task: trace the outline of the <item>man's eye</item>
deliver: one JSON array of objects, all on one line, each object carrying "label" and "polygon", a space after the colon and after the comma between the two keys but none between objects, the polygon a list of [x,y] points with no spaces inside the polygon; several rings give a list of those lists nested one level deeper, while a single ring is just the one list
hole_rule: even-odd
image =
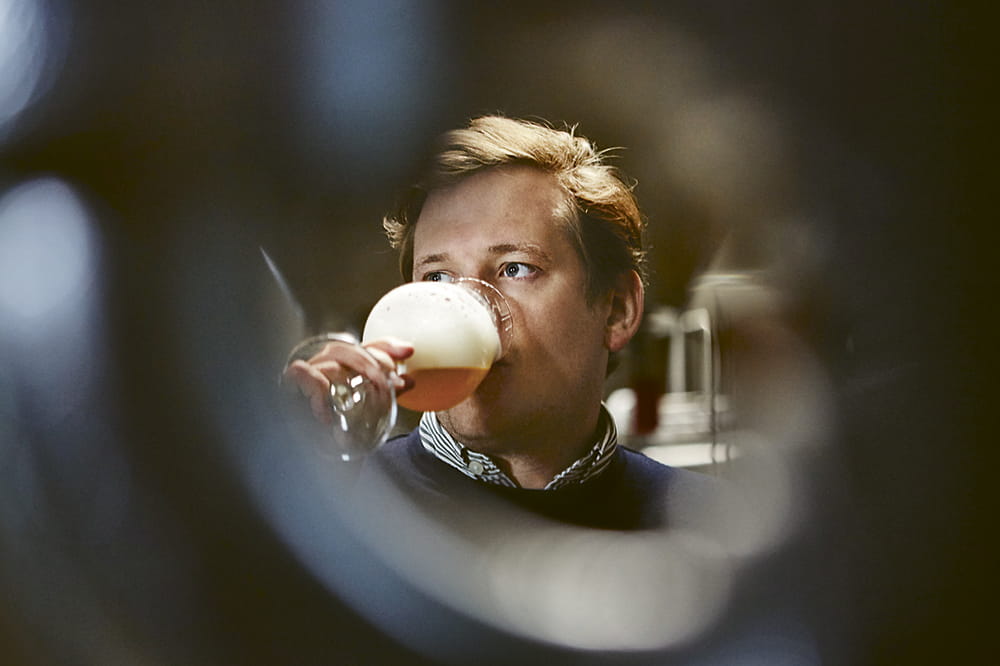
[{"label": "man's eye", "polygon": [[511,262],[503,266],[502,273],[504,277],[513,278],[523,278],[532,275],[536,269],[532,266],[528,264],[519,262]]},{"label": "man's eye", "polygon": [[423,279],[424,281],[441,282],[452,282],[454,278],[446,272],[440,271],[433,271],[424,275]]}]

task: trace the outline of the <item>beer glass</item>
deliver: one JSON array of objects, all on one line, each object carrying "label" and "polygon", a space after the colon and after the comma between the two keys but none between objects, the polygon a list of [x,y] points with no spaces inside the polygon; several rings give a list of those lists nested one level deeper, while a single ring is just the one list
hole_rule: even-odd
[{"label": "beer glass", "polygon": [[[326,334],[309,338],[295,347],[287,361],[329,359],[336,360],[337,368],[324,370],[331,382],[328,403],[333,422],[329,432],[335,452],[344,461],[360,459],[385,441],[395,424],[399,405],[415,411],[443,411],[458,404],[472,394],[508,345],[512,329],[510,309],[501,293],[490,283],[473,278],[458,278],[449,282],[413,282],[404,284],[388,292],[375,304],[366,321],[361,343],[348,334]],[[388,335],[413,343],[414,353],[403,363],[397,364],[395,374],[406,374],[413,379],[413,388],[397,397],[389,374],[372,371],[374,360],[362,345]]]}]

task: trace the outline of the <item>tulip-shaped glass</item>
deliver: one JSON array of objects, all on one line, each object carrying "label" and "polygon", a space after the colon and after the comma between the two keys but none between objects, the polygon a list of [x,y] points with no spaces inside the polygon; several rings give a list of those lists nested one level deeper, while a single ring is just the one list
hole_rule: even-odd
[{"label": "tulip-shaped glass", "polygon": [[[336,360],[333,368],[328,364],[323,373],[330,379],[329,406],[332,416],[331,437],[335,451],[343,461],[360,459],[385,441],[395,424],[398,404],[415,411],[441,411],[457,405],[473,393],[494,363],[503,355],[512,331],[512,319],[509,307],[501,293],[490,283],[473,278],[459,278],[449,282],[413,282],[404,284],[388,292],[375,304],[366,321],[361,345],[351,335],[326,334],[310,338],[298,344],[289,357],[289,363],[298,360],[314,361],[323,358]],[[412,343],[415,352],[394,371],[413,378],[413,387],[397,397],[389,375],[372,369],[376,364],[363,345],[389,335]]]}]

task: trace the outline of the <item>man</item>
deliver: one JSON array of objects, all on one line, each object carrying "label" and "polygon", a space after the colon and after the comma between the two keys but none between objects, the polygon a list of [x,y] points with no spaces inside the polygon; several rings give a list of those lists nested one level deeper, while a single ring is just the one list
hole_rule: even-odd
[{"label": "man", "polygon": [[[434,157],[423,181],[410,190],[397,211],[384,220],[391,242],[399,251],[404,278],[435,281],[467,276],[488,281],[505,294],[514,320],[512,343],[472,396],[452,409],[423,415],[418,430],[387,443],[370,457],[359,483],[377,477],[401,487],[416,503],[446,505],[489,497],[562,522],[611,529],[645,529],[676,523],[674,508],[687,487],[701,486],[698,475],[674,470],[618,445],[614,422],[602,404],[603,384],[612,356],[623,349],[639,328],[643,311],[645,264],[642,217],[630,189],[585,138],[546,125],[488,115],[444,136],[444,148]],[[342,361],[333,348],[311,360],[292,363],[285,374],[312,403],[317,418],[325,419],[330,374]],[[413,352],[411,344],[398,340],[378,340],[367,345],[375,361],[388,373]],[[393,377],[399,392],[412,387],[412,378]]]}]

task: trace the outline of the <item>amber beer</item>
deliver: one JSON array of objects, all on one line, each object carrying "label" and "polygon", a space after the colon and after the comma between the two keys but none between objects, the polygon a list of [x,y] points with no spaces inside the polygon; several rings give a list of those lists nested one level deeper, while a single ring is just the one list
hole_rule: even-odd
[{"label": "amber beer", "polygon": [[417,411],[439,411],[447,409],[461,402],[473,392],[485,376],[490,368],[426,368],[410,372],[415,383],[411,390],[397,397],[398,404],[409,409]]},{"label": "amber beer", "polygon": [[501,343],[494,312],[481,294],[469,288],[479,281],[461,281],[457,283],[433,282],[415,282],[401,285],[381,298],[369,315],[363,335],[364,342],[391,335],[409,341],[414,345],[414,353],[399,370],[414,378],[413,388],[399,396],[397,401],[402,406],[415,411],[441,411],[457,405],[475,390],[501,352]]}]

